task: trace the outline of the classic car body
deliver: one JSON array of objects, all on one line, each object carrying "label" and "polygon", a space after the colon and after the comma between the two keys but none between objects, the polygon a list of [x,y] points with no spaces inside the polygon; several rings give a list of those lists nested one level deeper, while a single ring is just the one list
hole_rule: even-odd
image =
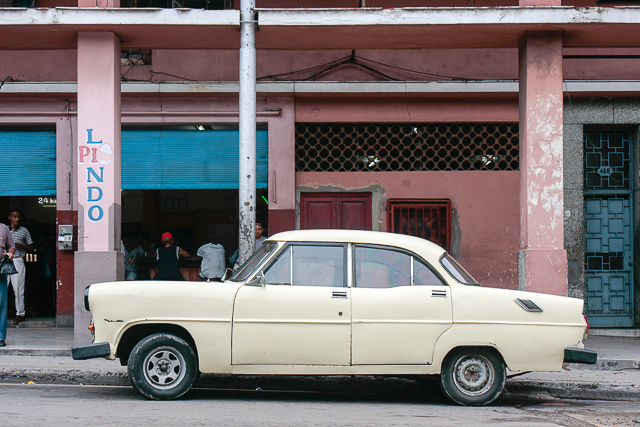
[{"label": "classic car body", "polygon": [[415,376],[440,375],[444,392],[460,404],[486,404],[498,397],[503,388],[505,366],[514,371],[560,371],[564,361],[595,363],[596,354],[583,349],[587,326],[582,300],[543,294],[480,287],[442,248],[423,239],[390,233],[336,230],[310,230],[279,233],[270,238],[233,277],[221,283],[153,281],[98,283],[86,288],[85,304],[93,316],[94,344],[74,347],[74,358],[107,357],[128,365],[133,386],[149,398],[175,398],[189,390],[197,372],[248,375],[370,375]]}]

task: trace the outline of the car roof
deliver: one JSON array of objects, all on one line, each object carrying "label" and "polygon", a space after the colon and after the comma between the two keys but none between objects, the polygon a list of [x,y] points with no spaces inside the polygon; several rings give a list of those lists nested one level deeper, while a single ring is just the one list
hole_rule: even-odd
[{"label": "car roof", "polygon": [[334,243],[355,243],[381,245],[391,246],[406,249],[428,258],[438,258],[446,252],[443,248],[427,240],[420,238],[401,234],[377,231],[349,230],[325,229],[317,229],[313,230],[301,230],[287,231],[275,234],[266,240],[271,241],[319,242]]}]

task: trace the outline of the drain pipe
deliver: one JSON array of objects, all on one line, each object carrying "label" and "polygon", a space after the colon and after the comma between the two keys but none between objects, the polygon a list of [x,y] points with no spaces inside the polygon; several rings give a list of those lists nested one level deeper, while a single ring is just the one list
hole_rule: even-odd
[{"label": "drain pipe", "polygon": [[241,0],[240,5],[241,41],[239,67],[240,71],[239,82],[239,218],[239,264],[243,263],[253,254],[255,246],[256,198],[256,58],[255,39],[256,15],[254,9],[256,0]]}]

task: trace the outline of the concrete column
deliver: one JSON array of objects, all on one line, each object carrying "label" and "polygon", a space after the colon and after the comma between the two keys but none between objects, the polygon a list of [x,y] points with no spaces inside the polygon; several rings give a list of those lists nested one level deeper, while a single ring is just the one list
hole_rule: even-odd
[{"label": "concrete column", "polygon": [[519,48],[520,172],[520,250],[518,254],[518,289],[561,295],[567,295],[567,256],[564,247],[563,140],[562,34],[558,32],[546,33],[526,33],[521,40]]},{"label": "concrete column", "polygon": [[255,238],[256,178],[256,59],[255,38],[256,14],[254,10],[255,4],[254,0],[241,0],[240,5],[241,29],[240,41],[239,64],[240,73],[239,78],[239,214],[239,264],[243,264],[255,252]]},{"label": "concrete column", "polygon": [[296,196],[295,169],[295,107],[293,98],[283,98],[278,105],[282,111],[282,117],[269,121],[269,227],[268,232],[270,236],[282,231],[294,230],[296,222],[295,210]]},{"label": "concrete column", "polygon": [[99,281],[124,280],[124,256],[120,251],[121,201],[121,173],[120,150],[121,125],[120,104],[121,100],[120,85],[120,41],[117,35],[111,32],[80,32],[78,36],[78,129],[77,133],[78,227],[78,251],[75,255],[75,285],[74,310],[75,344],[90,342],[90,336],[87,329],[90,317],[83,304],[83,293],[86,286]]},{"label": "concrete column", "polygon": [[[77,143],[74,143],[74,137],[77,133],[77,122],[75,117],[69,115],[56,121],[56,160],[57,204],[56,221],[57,225],[73,225],[77,232],[77,205],[74,209],[77,200],[74,204],[74,189],[77,185],[75,177],[75,165],[76,159],[74,154],[77,150]],[[74,281],[74,250],[60,250],[56,248],[56,327],[73,327],[74,313],[74,296],[75,292]],[[77,233],[74,233],[73,237],[77,239]]]}]

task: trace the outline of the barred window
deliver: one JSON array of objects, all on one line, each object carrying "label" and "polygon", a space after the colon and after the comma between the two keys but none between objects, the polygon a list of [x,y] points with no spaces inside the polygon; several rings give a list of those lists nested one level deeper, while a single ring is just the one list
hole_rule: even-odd
[{"label": "barred window", "polygon": [[298,123],[296,127],[296,171],[303,171],[464,171],[481,170],[516,171],[519,167],[518,123],[456,123],[434,124],[356,124],[336,123],[332,124]]}]

